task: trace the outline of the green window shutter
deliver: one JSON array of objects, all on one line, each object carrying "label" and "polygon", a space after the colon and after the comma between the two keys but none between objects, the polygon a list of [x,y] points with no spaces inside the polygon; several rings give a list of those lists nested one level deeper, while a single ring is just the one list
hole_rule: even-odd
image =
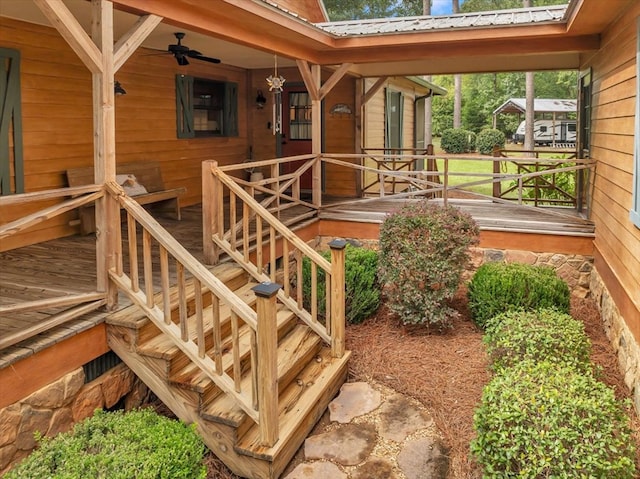
[{"label": "green window shutter", "polygon": [[637,132],[640,132],[640,17],[637,20],[637,42],[636,65],[636,98],[635,129],[634,174],[633,187],[632,206],[630,213],[630,220],[640,229],[640,134]]},{"label": "green window shutter", "polygon": [[385,141],[385,147],[388,151],[387,154],[391,153],[390,149],[397,149],[402,147],[402,126],[403,104],[403,98],[401,92],[398,92],[387,89],[386,92],[385,119],[386,128]]},{"label": "green window shutter", "polygon": [[[6,195],[14,193],[24,193],[24,173],[21,110],[20,65],[20,52],[14,49],[0,48],[0,195]],[[13,165],[14,184],[12,189],[12,167]],[[11,145],[13,150],[11,155]]]},{"label": "green window shutter", "polygon": [[238,84],[229,82],[225,84],[225,96],[224,115],[225,113],[224,129],[223,136],[238,136]]},{"label": "green window shutter", "polygon": [[193,100],[194,78],[186,75],[176,75],[176,112],[177,138],[194,138],[195,136],[193,113]]}]

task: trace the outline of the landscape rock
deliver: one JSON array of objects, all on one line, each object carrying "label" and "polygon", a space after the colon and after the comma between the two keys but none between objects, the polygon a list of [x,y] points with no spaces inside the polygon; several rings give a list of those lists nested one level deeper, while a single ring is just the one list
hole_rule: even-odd
[{"label": "landscape rock", "polygon": [[301,463],[290,473],[283,479],[347,479],[348,476],[343,472],[333,463],[324,461],[318,461],[311,463]]},{"label": "landscape rock", "polygon": [[92,416],[95,410],[104,406],[104,399],[101,384],[96,382],[88,384],[80,391],[75,400],[72,407],[73,418],[76,423],[88,417]]},{"label": "landscape rock", "polygon": [[47,409],[37,409],[30,406],[31,405],[24,404],[21,409],[21,420],[16,439],[14,445],[21,450],[29,450],[36,446],[36,442],[34,434],[39,431],[43,436],[48,432],[50,420],[52,416],[52,411]]},{"label": "landscape rock", "polygon": [[373,388],[368,383],[362,382],[355,383],[346,383],[341,387],[340,394],[329,404],[330,420],[342,423],[348,423],[355,417],[366,414],[378,408],[381,402],[381,396],[380,392]]},{"label": "landscape rock", "polygon": [[0,410],[0,447],[4,446],[11,443],[16,439],[21,418],[20,407],[17,403]]},{"label": "landscape rock", "polygon": [[392,464],[386,460],[377,457],[373,457],[365,463],[358,467],[357,471],[352,474],[352,479],[396,479],[397,476],[394,473]]},{"label": "landscape rock", "polygon": [[446,479],[448,473],[449,465],[448,451],[438,438],[428,437],[412,440],[406,444],[398,455],[397,461],[400,468],[408,479]]},{"label": "landscape rock", "polygon": [[371,453],[375,446],[377,433],[374,426],[370,424],[347,424],[339,427],[329,432],[312,436],[306,439],[304,449],[306,459],[323,459],[330,460],[345,466],[358,464],[363,462]]},{"label": "landscape rock", "polygon": [[404,396],[400,394],[395,394],[387,399],[381,408],[380,419],[380,434],[383,438],[401,442],[409,435],[417,431],[433,425],[433,420],[424,412],[419,410]]}]

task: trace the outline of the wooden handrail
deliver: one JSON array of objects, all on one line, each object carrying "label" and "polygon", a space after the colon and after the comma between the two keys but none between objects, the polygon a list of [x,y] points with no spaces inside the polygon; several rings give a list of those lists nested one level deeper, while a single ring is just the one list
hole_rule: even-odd
[{"label": "wooden handrail", "polygon": [[[243,390],[241,382],[242,373],[239,358],[240,339],[237,333],[241,323],[248,326],[252,346],[257,340],[258,319],[256,312],[195,258],[134,200],[125,194],[116,183],[107,183],[107,191],[116,197],[127,215],[127,238],[129,250],[129,263],[127,269],[122,263],[122,253],[119,254],[119,265],[109,272],[110,277],[147,316],[162,333],[168,336],[179,349],[224,392],[232,397],[245,412],[258,424],[264,416],[263,405],[256,400],[257,394],[255,387],[261,380],[256,369],[252,370],[251,391]],[[231,347],[234,357],[232,367],[233,375],[228,374],[223,364],[221,344],[214,344],[210,353],[206,352],[204,337],[205,323],[212,327],[214,341],[221,342],[220,321],[222,308],[229,311],[233,334]],[[169,268],[171,260],[175,261],[178,291],[177,304],[178,315],[172,315],[169,293]],[[162,287],[158,295],[154,294],[151,256],[153,242],[157,243],[160,257],[160,272]],[[190,293],[193,297],[196,312],[192,317],[195,323],[195,330],[189,330],[188,305]],[[142,228],[142,265],[138,261],[138,227]],[[271,358],[261,356],[251,359],[258,364]],[[270,427],[277,427],[277,419],[269,418]],[[208,303],[203,303],[203,295],[210,295]],[[256,349],[252,347],[251,354],[256,355]],[[144,282],[144,286],[139,285],[140,277]],[[142,267],[142,275],[137,271]]]}]

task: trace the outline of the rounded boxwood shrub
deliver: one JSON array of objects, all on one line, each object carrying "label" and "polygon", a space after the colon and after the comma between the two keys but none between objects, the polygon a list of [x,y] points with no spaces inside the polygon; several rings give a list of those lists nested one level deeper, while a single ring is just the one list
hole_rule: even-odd
[{"label": "rounded boxwood shrub", "polygon": [[457,154],[464,153],[469,151],[468,139],[468,133],[466,130],[457,128],[450,128],[442,131],[441,143],[441,147],[446,153]]},{"label": "rounded boxwood shrub", "polygon": [[591,372],[590,353],[591,343],[584,330],[584,324],[567,314],[550,309],[543,309],[535,311],[513,311],[496,315],[488,321],[483,339],[494,370],[499,372],[505,368],[513,367],[523,361],[528,360],[539,362],[545,361],[568,365],[583,373]]},{"label": "rounded boxwood shrub", "polygon": [[477,243],[479,232],[477,225],[471,216],[451,206],[445,207],[423,201],[408,204],[385,219],[380,230],[380,250],[379,273],[386,292],[390,309],[399,315],[404,324],[425,324],[442,328],[450,326],[452,317],[457,313],[445,303],[453,297],[459,286],[461,275],[469,261],[468,247]]},{"label": "rounded boxwood shrub", "polygon": [[477,135],[476,142],[476,147],[478,152],[485,155],[492,154],[494,147],[504,148],[506,141],[504,133],[499,130],[493,129],[484,129]]},{"label": "rounded boxwood shrub", "polygon": [[516,367],[504,370],[485,387],[480,405],[474,416],[474,427],[478,436],[471,442],[471,450],[484,469],[484,477],[520,478],[605,478],[628,479],[635,477],[634,448],[628,417],[621,404],[617,402],[612,390],[589,374],[581,374],[571,367],[545,362],[537,363],[526,361]]},{"label": "rounded boxwood shrub", "polygon": [[570,303],[570,292],[566,282],[559,278],[551,267],[537,266],[519,263],[509,263],[491,262],[480,266],[473,276],[468,286],[469,307],[474,321],[479,327],[484,328],[488,320],[498,314],[513,310],[532,310],[552,308],[564,313],[569,313]]},{"label": "rounded boxwood shrub", "polygon": [[[345,318],[347,322],[355,324],[360,323],[370,316],[378,309],[380,301],[380,287],[377,279],[378,259],[378,253],[370,249],[352,246],[348,244],[345,249]],[[324,315],[326,307],[326,280],[324,270],[317,269],[317,287],[318,311],[320,315]],[[311,264],[308,258],[303,259],[303,295],[305,307],[309,308],[311,300]],[[331,251],[324,251],[321,255],[330,262]]]},{"label": "rounded boxwood shrub", "polygon": [[6,475],[6,479],[29,479],[52,478],[77,479],[98,478],[121,479],[205,479],[207,470],[202,461],[205,448],[194,427],[159,415],[149,409],[126,412],[106,412],[99,410],[91,417],[75,425],[72,431],[49,438],[40,439],[39,448]]}]

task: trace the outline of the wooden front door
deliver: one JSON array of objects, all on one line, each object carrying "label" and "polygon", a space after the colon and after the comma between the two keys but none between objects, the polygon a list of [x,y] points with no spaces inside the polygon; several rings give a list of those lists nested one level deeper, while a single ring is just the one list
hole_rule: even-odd
[{"label": "wooden front door", "polygon": [[[281,156],[285,157],[308,154],[312,153],[312,136],[311,99],[303,84],[284,87],[282,94],[282,124],[281,147]],[[312,172],[309,168],[302,176],[300,182],[300,189],[307,190],[312,190]],[[303,165],[305,161],[299,161],[284,164],[282,168],[282,174],[292,173]]]}]

